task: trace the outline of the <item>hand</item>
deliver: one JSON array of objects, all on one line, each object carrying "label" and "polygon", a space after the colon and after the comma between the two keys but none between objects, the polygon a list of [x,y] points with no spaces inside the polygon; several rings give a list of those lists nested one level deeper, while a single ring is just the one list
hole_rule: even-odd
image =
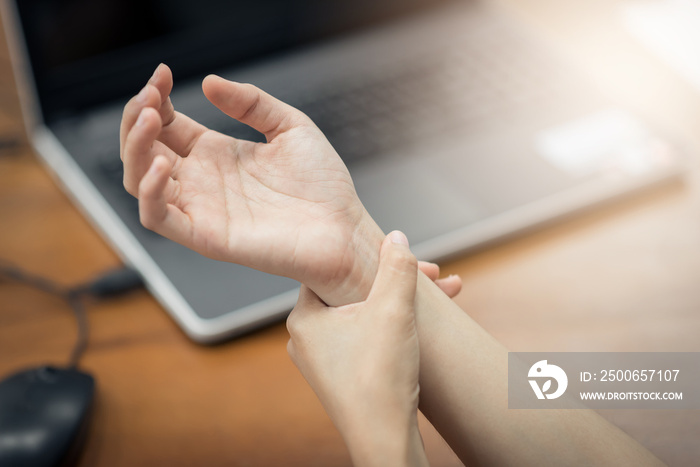
[{"label": "hand", "polygon": [[414,309],[417,277],[417,261],[411,253],[405,236],[399,232],[393,232],[382,242],[378,272],[367,301],[340,307],[328,307],[309,289],[302,286],[298,302],[287,321],[290,337],[288,351],[292,359],[318,396],[329,415],[345,439],[356,465],[417,465],[425,461],[417,425],[419,361],[419,348]]},{"label": "hand", "polygon": [[345,165],[321,132],[307,116],[251,85],[231,82],[215,76],[204,78],[203,89],[205,96],[223,112],[265,134],[268,143],[256,143],[236,139],[210,130],[174,109],[169,97],[173,83],[168,66],[160,65],[144,89],[125,106],[121,128],[121,156],[125,167],[124,184],[127,191],[138,198],[141,220],[144,226],[211,258],[237,263],[267,272],[292,278],[306,284],[329,304],[345,304],[365,299],[376,273],[377,253],[383,234],[361,204]]},{"label": "hand", "polygon": [[[143,90],[125,106],[121,128],[121,157],[124,163],[124,184],[127,191],[138,198],[142,223],[147,227],[206,256],[293,278],[308,285],[328,303],[338,305],[364,300],[376,272],[377,250],[383,236],[358,199],[347,169],[321,132],[304,114],[251,86],[231,82],[212,76],[204,79],[203,88],[208,99],[227,114],[265,133],[268,144],[238,140],[213,131],[174,110],[169,96],[174,82],[168,66],[160,65]],[[461,289],[461,282],[455,276],[435,281],[451,298]],[[432,263],[421,263],[421,269],[434,281],[440,270]]]}]

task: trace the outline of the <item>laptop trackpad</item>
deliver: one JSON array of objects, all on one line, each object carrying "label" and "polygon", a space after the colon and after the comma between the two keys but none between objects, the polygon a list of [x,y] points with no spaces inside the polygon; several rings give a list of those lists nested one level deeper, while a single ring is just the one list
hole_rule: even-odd
[{"label": "laptop trackpad", "polygon": [[397,229],[405,232],[411,243],[416,244],[433,238],[445,232],[449,232],[473,222],[482,216],[482,210],[474,200],[465,199],[464,194],[454,184],[446,183],[443,175],[423,158],[382,156],[368,162],[351,166],[350,170],[359,196],[372,217],[376,220],[385,233]]}]

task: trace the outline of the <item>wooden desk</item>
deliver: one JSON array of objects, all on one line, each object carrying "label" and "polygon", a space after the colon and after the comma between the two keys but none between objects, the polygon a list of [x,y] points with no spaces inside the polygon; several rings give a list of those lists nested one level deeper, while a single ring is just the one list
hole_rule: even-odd
[{"label": "wooden desk", "polygon": [[[99,394],[91,432],[83,462],[83,466],[198,465],[350,465],[346,448],[315,397],[286,355],[287,334],[283,323],[230,343],[204,348],[189,342],[148,293],[141,291],[89,306],[91,337],[82,365],[97,377]],[[466,286],[456,301],[480,323],[514,351],[700,351],[700,172],[694,168],[683,183],[669,184],[443,266],[444,272],[461,274]],[[615,1],[500,0],[505,12],[533,27],[588,69],[594,78],[694,152],[700,151],[700,96],[622,33],[614,12]],[[0,257],[67,285],[82,282],[120,261],[54,184],[25,143],[17,149],[0,151]],[[60,364],[65,361],[76,337],[73,316],[61,302],[27,288],[0,281],[0,375],[46,362]],[[700,413],[693,411],[608,411],[603,413],[671,465],[696,465],[700,457]],[[17,135],[20,119],[5,47],[0,48],[0,136]],[[423,421],[425,441],[433,466],[460,465],[433,429]]]}]

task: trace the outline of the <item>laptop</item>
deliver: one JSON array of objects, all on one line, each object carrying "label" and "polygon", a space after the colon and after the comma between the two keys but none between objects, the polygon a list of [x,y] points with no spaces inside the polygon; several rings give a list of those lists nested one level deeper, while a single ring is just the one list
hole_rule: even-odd
[{"label": "laptop", "polygon": [[283,318],[296,302],[298,283],[232,264],[209,260],[140,226],[136,200],[123,190],[118,133],[123,104],[142,87],[160,61],[172,67],[176,83],[172,98],[175,108],[214,129],[239,138],[262,141],[262,135],[220,113],[201,95],[201,78],[210,73],[256,85],[307,113],[321,128],[347,164],[362,202],[383,230],[404,230],[418,258],[440,261],[592,205],[675,176],[683,166],[673,148],[637,118],[605,96],[547,46],[479,0],[197,0],[2,0],[2,11],[29,134],[36,151],[78,205],[129,265],[140,271],[149,289],[189,337],[200,343],[212,343],[250,331]]}]

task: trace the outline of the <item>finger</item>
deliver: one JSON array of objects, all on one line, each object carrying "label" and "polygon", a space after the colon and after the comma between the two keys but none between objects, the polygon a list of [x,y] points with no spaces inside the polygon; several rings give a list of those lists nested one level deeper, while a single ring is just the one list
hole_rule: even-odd
[{"label": "finger", "polygon": [[174,109],[170,97],[170,93],[172,92],[173,82],[172,72],[168,66],[162,63],[160,63],[147,83],[157,88],[160,99],[160,104],[158,107],[162,119],[164,123],[169,123],[174,117]]},{"label": "finger", "polygon": [[135,124],[142,110],[147,107],[151,107],[155,109],[159,108],[161,99],[160,94],[154,86],[147,84],[138,94],[128,101],[123,111],[120,127],[120,156],[124,161],[124,153],[127,136]]},{"label": "finger", "polygon": [[177,190],[175,186],[176,182],[170,177],[172,166],[166,157],[160,155],[155,158],[149,169],[142,179],[139,185],[139,210],[141,223],[147,228],[186,246],[190,244],[192,226],[189,217],[171,202]]},{"label": "finger", "polygon": [[435,283],[448,297],[453,298],[461,291],[462,287],[462,281],[460,277],[455,275],[451,275],[446,278],[438,279],[434,281]]},{"label": "finger", "polygon": [[134,196],[138,197],[138,187],[141,179],[151,165],[153,159],[152,148],[161,128],[161,122],[160,117],[155,109],[146,107],[142,110],[135,123],[127,135],[125,141],[123,154],[124,170],[124,185],[127,191]]},{"label": "finger", "polygon": [[439,274],[440,270],[438,265],[434,263],[423,261],[418,261],[418,269],[426,275],[431,281],[435,281],[439,278]]},{"label": "finger", "polygon": [[204,126],[183,114],[175,111],[170,96],[173,86],[173,78],[171,69],[166,65],[161,63],[156,69],[148,84],[156,88],[159,97],[158,106],[154,107],[159,111],[163,125],[163,127],[158,139],[170,148],[176,153],[182,156],[187,156],[198,139],[208,129]]},{"label": "finger", "polygon": [[[151,107],[159,111],[163,121],[169,112],[161,110],[164,98],[169,102],[169,95],[172,89],[172,75],[169,68],[163,64],[160,64],[149,79],[147,83],[141,91],[127,103],[123,112],[120,130],[120,139],[122,150],[124,147],[127,136],[144,107]],[[123,160],[123,151],[121,155]]]},{"label": "finger", "polygon": [[209,75],[204,80],[202,86],[206,97],[217,107],[231,117],[251,127],[264,134],[269,142],[278,135],[295,127],[310,123],[309,119],[303,113],[291,106],[278,100],[251,84],[243,84],[226,80],[214,75]]},{"label": "finger", "polygon": [[302,284],[299,291],[299,295],[297,303],[287,319],[286,326],[291,338],[294,339],[304,335],[304,323],[306,318],[313,312],[327,308],[321,299],[309,288]]},{"label": "finger", "polygon": [[417,260],[408,247],[408,242],[404,234],[398,231],[394,231],[387,236],[381,246],[378,271],[372,288],[368,297],[368,301],[372,300],[389,301],[388,306],[412,310],[416,291],[417,271]]}]

